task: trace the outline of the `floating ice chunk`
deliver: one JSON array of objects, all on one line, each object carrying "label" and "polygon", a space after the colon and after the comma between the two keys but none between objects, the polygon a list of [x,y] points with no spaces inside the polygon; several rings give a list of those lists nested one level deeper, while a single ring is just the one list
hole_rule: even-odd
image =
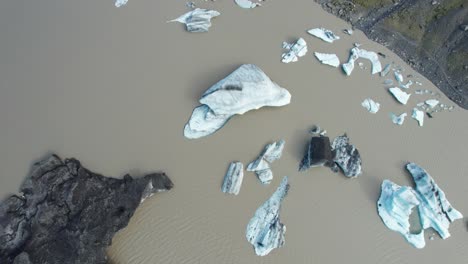
[{"label": "floating ice chunk", "polygon": [[366,59],[370,61],[372,65],[372,74],[374,74],[382,71],[382,67],[377,54],[374,52],[369,51],[362,49],[357,48],[359,47],[355,47],[351,49],[350,56],[347,63],[342,64],[343,71],[349,76],[353,70],[354,68],[355,61],[360,58]]},{"label": "floating ice chunk", "polygon": [[337,67],[341,64],[340,63],[339,59],[336,54],[330,54],[314,52],[315,57],[322,63],[328,65],[335,67]]},{"label": "floating ice chunk", "polygon": [[344,29],[343,32],[348,35],[352,35],[354,33],[353,29]]},{"label": "floating ice chunk", "polygon": [[251,110],[258,109],[264,106],[283,106],[290,103],[291,96],[289,92],[272,81],[261,69],[254,65],[245,63],[225,78],[214,85],[203,94],[200,100],[201,106],[195,108],[190,119],[186,125],[184,131],[185,138],[198,138],[212,134],[219,129],[234,115],[239,114],[243,114]]},{"label": "floating ice chunk", "polygon": [[414,207],[418,206],[420,203],[411,187],[400,186],[388,180],[384,180],[381,187],[381,194],[377,203],[378,205],[378,212],[385,225],[390,229],[399,233],[404,236],[407,241],[419,249],[425,247],[424,230],[418,234],[412,234],[410,231],[410,227],[409,218]]},{"label": "floating ice chunk", "polygon": [[236,4],[242,8],[248,9],[249,8],[254,8],[258,6],[262,6],[261,5],[260,3],[255,3],[249,0],[235,0]]},{"label": "floating ice chunk", "polygon": [[392,87],[394,88],[389,88],[389,92],[393,95],[396,100],[402,104],[406,105],[406,104],[408,101],[411,94],[409,94],[403,91],[400,88],[396,87]]},{"label": "floating ice chunk", "polygon": [[464,216],[454,208],[446,198],[445,194],[439,187],[432,178],[425,170],[414,163],[409,163],[405,166],[411,174],[416,185],[415,189],[420,203],[418,208],[422,227],[424,229],[431,227],[435,229],[443,239],[450,237],[450,234],[448,230],[450,223]]},{"label": "floating ice chunk", "polygon": [[378,112],[380,108],[380,104],[376,102],[369,98],[366,98],[361,104],[363,107],[367,109],[367,111],[374,114]]},{"label": "floating ice chunk", "polygon": [[419,125],[419,126],[423,126],[424,118],[424,112],[419,110],[416,108],[414,108],[412,114],[412,118],[418,121]]},{"label": "floating ice chunk", "polygon": [[323,28],[316,28],[306,31],[310,34],[316,37],[321,39],[326,42],[331,43],[332,43],[335,41],[340,39],[340,37],[336,35],[331,31],[327,29]]},{"label": "floating ice chunk", "polygon": [[257,255],[264,256],[270,253],[273,249],[278,248],[284,245],[285,241],[284,235],[286,231],[286,226],[280,222],[280,212],[281,204],[287,193],[289,188],[288,177],[284,177],[280,185],[270,198],[256,210],[255,214],[248,224],[246,230],[246,238],[253,246]]},{"label": "floating ice chunk", "polygon": [[436,107],[439,103],[439,101],[435,99],[428,99],[430,100],[426,100],[425,103],[426,104],[431,108],[432,108]]},{"label": "floating ice chunk", "polygon": [[288,50],[282,54],[282,62],[284,63],[295,62],[299,59],[297,58],[304,56],[307,52],[307,45],[304,39],[303,38],[299,38],[295,43],[290,44],[286,42],[283,42],[283,49],[284,49]]},{"label": "floating ice chunk", "polygon": [[391,68],[391,64],[386,64],[382,71],[380,73],[381,76],[384,77],[390,72]]},{"label": "floating ice chunk", "polygon": [[414,81],[410,80],[405,84],[404,84],[400,82],[399,84],[400,88],[409,89],[410,87],[413,83],[413,82]]},{"label": "floating ice chunk", "polygon": [[404,82],[403,81],[403,76],[400,71],[395,71],[394,74],[396,80],[400,83]]},{"label": "floating ice chunk", "polygon": [[299,171],[304,171],[312,167],[324,166],[331,167],[335,166],[333,160],[334,156],[332,151],[329,137],[323,136],[313,136],[310,141],[307,148],[302,160],[299,166]]},{"label": "floating ice chunk", "polygon": [[269,184],[273,178],[273,174],[268,164],[279,159],[281,157],[285,142],[284,140],[279,140],[279,141],[268,144],[264,149],[257,159],[250,163],[247,167],[247,171],[252,171],[256,173],[260,181],[264,184]]},{"label": "floating ice chunk", "polygon": [[120,7],[127,4],[128,0],[116,0],[115,2],[115,6],[118,7]]},{"label": "floating ice chunk", "polygon": [[402,113],[402,114],[397,116],[396,114],[392,113],[390,113],[390,117],[391,117],[393,123],[401,126],[404,122],[405,118],[407,115],[407,113]]},{"label": "floating ice chunk", "polygon": [[226,174],[225,173],[224,181],[222,187],[222,192],[237,195],[239,192],[242,184],[243,178],[243,164],[240,162],[231,162]]},{"label": "floating ice chunk", "polygon": [[196,8],[196,9],[192,10],[175,19],[168,21],[169,22],[178,22],[186,24],[187,31],[192,32],[207,32],[211,26],[211,19],[220,15],[219,11]]},{"label": "floating ice chunk", "polygon": [[393,85],[393,80],[389,79],[386,79],[383,83],[385,84],[383,85],[389,86]]},{"label": "floating ice chunk", "polygon": [[319,125],[314,125],[309,132],[314,135],[320,135],[325,136],[327,132],[326,130],[322,130]]},{"label": "floating ice chunk", "polygon": [[359,176],[362,172],[361,164],[362,164],[361,158],[359,153],[355,146],[349,143],[349,139],[345,133],[343,136],[339,136],[335,138],[331,145],[332,150],[335,154],[334,161],[341,169],[345,175],[345,176],[350,177],[355,177]]}]

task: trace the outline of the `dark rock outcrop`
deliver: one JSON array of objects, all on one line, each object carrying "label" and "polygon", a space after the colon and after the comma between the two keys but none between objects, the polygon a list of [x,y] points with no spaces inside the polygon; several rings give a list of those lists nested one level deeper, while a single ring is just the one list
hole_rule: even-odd
[{"label": "dark rock outcrop", "polygon": [[128,175],[121,179],[110,178],[93,173],[82,166],[79,161],[72,159],[61,160],[58,156],[53,155],[35,164],[34,164],[30,175],[20,187],[21,195],[13,195],[9,197],[0,204],[0,264],[44,264],[61,264],[68,263],[73,264],[84,263],[88,264],[107,263],[106,249],[110,244],[115,233],[127,225],[135,210],[144,199],[157,192],[171,189],[174,183],[163,173],[150,174],[138,179],[134,179]]},{"label": "dark rock outcrop", "polygon": [[466,25],[468,24],[468,2],[464,0],[440,0],[436,1],[422,0],[315,0],[327,11],[349,22],[355,27],[361,30],[371,39],[387,47],[393,51],[419,72],[434,83],[441,91],[462,108],[468,109],[468,34]]}]

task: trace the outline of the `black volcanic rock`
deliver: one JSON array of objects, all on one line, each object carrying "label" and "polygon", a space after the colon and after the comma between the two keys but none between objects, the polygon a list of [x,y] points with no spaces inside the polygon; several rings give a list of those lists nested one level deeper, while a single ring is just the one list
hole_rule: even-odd
[{"label": "black volcanic rock", "polygon": [[13,195],[9,197],[0,204],[0,264],[79,264],[88,264],[107,263],[106,249],[110,244],[115,233],[127,225],[135,210],[144,199],[157,192],[171,189],[174,183],[163,173],[156,173],[147,175],[141,178],[135,179],[128,175],[122,179],[110,178],[93,173],[82,166],[79,161],[72,159],[61,160],[58,156],[53,155],[33,165],[30,176],[25,180],[20,189],[22,195]]},{"label": "black volcanic rock", "polygon": [[436,1],[422,0],[315,0],[327,11],[349,22],[355,27],[361,30],[371,39],[389,48],[403,59],[412,67],[429,79],[446,95],[453,101],[463,108],[468,109],[468,74],[466,65],[468,61],[468,0],[440,0]]},{"label": "black volcanic rock", "polygon": [[299,170],[302,171],[309,169],[310,167],[323,166],[327,166],[332,167],[334,164],[333,159],[334,155],[332,152],[329,137],[323,136],[313,136],[310,141],[306,151],[302,160],[299,167]]}]

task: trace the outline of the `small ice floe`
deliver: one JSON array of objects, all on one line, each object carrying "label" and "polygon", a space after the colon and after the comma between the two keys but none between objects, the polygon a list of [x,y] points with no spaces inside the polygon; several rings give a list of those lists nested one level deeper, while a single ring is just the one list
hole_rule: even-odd
[{"label": "small ice floe", "polygon": [[237,114],[241,115],[251,110],[258,109],[264,106],[272,106],[277,107],[286,105],[290,103],[291,96],[288,91],[272,81],[261,69],[254,65],[245,63],[225,78],[214,85],[204,92],[200,100],[201,105],[195,108],[190,119],[184,129],[184,136],[191,139],[203,137],[211,134],[223,127],[228,120],[233,116]]},{"label": "small ice floe", "polygon": [[261,5],[260,3],[253,2],[249,0],[235,0],[236,3],[239,7],[247,9],[252,8],[254,8],[258,6],[262,6]]},{"label": "small ice floe", "polygon": [[[422,168],[414,163],[407,163],[406,168],[411,174],[416,186],[415,189],[405,186],[400,186],[388,180],[384,180],[382,184],[382,190],[381,195],[377,203],[378,207],[378,212],[385,225],[392,230],[398,232],[404,236],[408,242],[417,248],[423,248],[425,245],[424,234],[424,230],[428,228],[432,228],[437,231],[443,239],[450,237],[449,229],[450,223],[464,216],[453,207],[446,198],[445,194],[439,187],[428,173]],[[410,231],[409,219],[412,209],[417,208],[422,229],[419,234],[412,234]]]},{"label": "small ice floe", "polygon": [[392,86],[393,84],[393,80],[389,79],[385,79],[387,80],[384,80],[383,84],[387,86]]},{"label": "small ice floe", "polygon": [[402,104],[406,105],[406,104],[408,101],[411,94],[409,94],[401,90],[400,88],[396,87],[391,87],[393,88],[389,88],[389,92],[393,95],[396,100]]},{"label": "small ice floe", "polygon": [[400,81],[399,86],[399,87],[405,89],[409,89],[412,84],[413,86],[413,82],[414,81],[410,80],[405,84],[401,83]]},{"label": "small ice floe", "polygon": [[269,184],[273,178],[273,174],[270,168],[269,164],[277,160],[281,157],[285,142],[284,140],[279,140],[279,141],[268,144],[264,149],[257,159],[250,163],[247,167],[247,171],[252,171],[256,173],[258,177],[262,184]]},{"label": "small ice floe", "polygon": [[412,114],[412,118],[418,121],[419,126],[423,126],[424,118],[424,112],[420,110],[419,110],[416,108],[414,108]]},{"label": "small ice floe", "polygon": [[382,71],[382,67],[377,54],[375,52],[369,51],[362,49],[357,48],[359,47],[355,47],[351,49],[350,56],[347,63],[342,64],[343,71],[349,76],[353,70],[354,68],[355,61],[360,58],[366,59],[370,61],[372,65],[372,74],[374,74]]},{"label": "small ice floe", "polygon": [[374,114],[378,112],[380,108],[380,104],[376,102],[370,98],[366,98],[361,104],[367,111]]},{"label": "small ice floe", "polygon": [[359,176],[362,172],[361,164],[362,164],[361,158],[359,152],[355,146],[349,143],[349,139],[345,133],[343,136],[339,136],[335,138],[331,145],[332,150],[335,154],[334,161],[341,169],[343,171],[344,175],[351,178]]},{"label": "small ice floe", "polygon": [[246,239],[253,245],[255,252],[258,256],[264,256],[270,253],[274,249],[283,246],[285,242],[285,238],[286,226],[280,222],[280,215],[281,203],[288,193],[289,187],[288,178],[286,175],[277,189],[267,201],[256,210],[255,214],[248,224],[246,230]]},{"label": "small ice floe", "polygon": [[343,32],[348,35],[352,35],[354,33],[353,29],[344,29]]},{"label": "small ice floe", "polygon": [[439,103],[439,101],[435,99],[428,99],[430,100],[426,100],[425,103],[426,104],[431,108],[432,108],[436,107]]},{"label": "small ice floe", "polygon": [[239,192],[242,184],[243,178],[243,164],[240,162],[231,162],[226,174],[225,175],[222,187],[222,192],[231,194],[238,195]]},{"label": "small ice floe", "polygon": [[380,73],[381,77],[384,77],[390,72],[391,68],[392,65],[390,64],[386,64],[382,71]]},{"label": "small ice floe", "polygon": [[403,81],[403,76],[400,71],[398,71],[398,70],[394,72],[394,76],[398,83],[402,83]]},{"label": "small ice floe", "polygon": [[117,7],[117,8],[127,4],[128,0],[116,0],[115,3],[115,7]]},{"label": "small ice floe", "polygon": [[407,113],[403,113],[399,115],[393,114],[395,113],[390,113],[390,117],[393,123],[401,126],[401,124],[402,126],[405,120],[406,115],[407,117]]},{"label": "small ice floe", "polygon": [[288,51],[284,53],[282,55],[282,62],[285,63],[295,62],[299,59],[297,58],[304,56],[307,52],[307,45],[304,39],[303,38],[299,38],[295,43],[290,44],[284,41],[282,47]]},{"label": "small ice floe", "polygon": [[324,53],[314,52],[315,57],[322,63],[328,65],[335,67],[337,67],[341,64],[340,63],[339,59],[336,54],[328,54]]},{"label": "small ice floe", "polygon": [[211,26],[211,19],[220,15],[218,11],[197,8],[191,11],[190,11],[175,19],[168,21],[169,22],[178,22],[186,24],[187,31],[192,32],[207,32]]},{"label": "small ice floe", "polygon": [[331,31],[327,29],[323,28],[315,28],[307,31],[309,34],[321,39],[322,40],[329,43],[333,43],[335,41],[340,39],[340,37],[336,35]]}]

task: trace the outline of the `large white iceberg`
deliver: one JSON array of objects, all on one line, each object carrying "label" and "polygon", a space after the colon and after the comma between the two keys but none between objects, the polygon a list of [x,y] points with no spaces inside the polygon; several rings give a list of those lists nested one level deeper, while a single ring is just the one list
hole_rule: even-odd
[{"label": "large white iceberg", "polygon": [[175,19],[168,21],[169,22],[178,22],[186,24],[187,31],[192,32],[207,32],[211,26],[211,19],[220,15],[219,11],[196,8],[196,9],[192,10]]},{"label": "large white iceberg", "polygon": [[411,95],[401,90],[400,88],[396,87],[391,87],[393,88],[389,88],[389,92],[393,95],[396,100],[402,104],[406,105]]},{"label": "large white iceberg", "polygon": [[382,66],[379,60],[377,53],[358,48],[359,47],[353,47],[350,52],[350,56],[348,60],[348,62],[344,63],[342,66],[343,71],[349,76],[352,72],[354,68],[355,64],[355,61],[360,58],[366,59],[370,61],[372,65],[372,74],[378,73],[382,71]]},{"label": "large white iceberg", "polygon": [[287,42],[283,42],[283,49],[284,49],[288,50],[282,54],[282,62],[285,63],[295,62],[299,59],[297,58],[304,56],[307,52],[307,45],[304,39],[303,38],[299,38],[295,43],[288,44]]},{"label": "large white iceberg", "polygon": [[246,229],[246,238],[254,247],[256,254],[260,256],[264,256],[271,252],[273,249],[281,247],[285,242],[285,238],[286,226],[280,222],[280,212],[281,204],[287,193],[289,188],[288,177],[284,177],[280,185],[270,198],[262,205],[258,208],[253,217],[249,222]]},{"label": "large white iceberg", "polygon": [[339,40],[340,38],[340,37],[336,35],[331,31],[327,29],[323,28],[315,28],[307,31],[308,33],[329,43],[333,43],[335,40]]},{"label": "large white iceberg", "polygon": [[283,106],[290,103],[291,96],[289,92],[272,81],[261,69],[254,65],[245,63],[225,78],[214,85],[204,92],[200,100],[201,106],[195,108],[190,119],[186,125],[184,131],[185,138],[198,138],[212,134],[219,129],[233,116],[237,114],[243,114],[251,110],[258,109],[264,106]]},{"label": "large white iceberg", "polygon": [[380,104],[377,102],[376,102],[370,98],[366,98],[361,104],[363,107],[367,109],[367,111],[374,114],[378,112],[380,108]]},{"label": "large white iceberg", "polygon": [[399,115],[393,114],[395,113],[390,113],[390,117],[393,123],[401,126],[404,122],[405,118],[407,115],[407,113],[403,113]]},{"label": "large white iceberg", "polygon": [[115,6],[118,7],[120,7],[127,4],[128,0],[116,0],[115,2]]},{"label": "large white iceberg", "polygon": [[284,140],[280,140],[267,145],[259,156],[247,166],[247,171],[251,171],[256,173],[258,177],[262,184],[269,184],[273,178],[273,174],[270,168],[269,164],[276,160],[277,160],[281,157],[285,142]]},{"label": "large white iceberg", "polygon": [[246,9],[250,8],[254,8],[258,6],[262,6],[261,5],[260,3],[255,3],[249,0],[235,0],[236,4],[242,8],[246,8]]},{"label": "large white iceberg", "polygon": [[229,167],[227,172],[225,175],[222,187],[222,192],[236,195],[239,193],[242,183],[244,174],[243,173],[243,164],[240,162],[232,162]]},{"label": "large white iceberg", "polygon": [[335,54],[328,54],[324,53],[314,52],[315,57],[322,63],[328,65],[335,67],[337,67],[341,64],[340,63],[338,56]]},{"label": "large white iceberg", "polygon": [[[451,206],[444,193],[425,170],[414,163],[407,163],[406,168],[411,174],[416,186],[415,189],[404,186],[402,187],[386,179],[382,184],[382,188],[381,195],[377,203],[378,207],[378,212],[383,221],[388,228],[401,234],[406,238],[409,243],[418,248],[423,248],[425,245],[424,234],[424,230],[431,227],[438,232],[443,239],[450,237],[450,234],[448,230],[450,223],[463,217],[461,213]],[[419,219],[422,229],[420,233],[414,235],[410,231],[409,218],[413,208],[417,207],[419,215]]]},{"label": "large white iceberg", "polygon": [[414,108],[412,114],[412,118],[418,121],[419,126],[423,126],[424,120],[424,112],[416,108]]}]

